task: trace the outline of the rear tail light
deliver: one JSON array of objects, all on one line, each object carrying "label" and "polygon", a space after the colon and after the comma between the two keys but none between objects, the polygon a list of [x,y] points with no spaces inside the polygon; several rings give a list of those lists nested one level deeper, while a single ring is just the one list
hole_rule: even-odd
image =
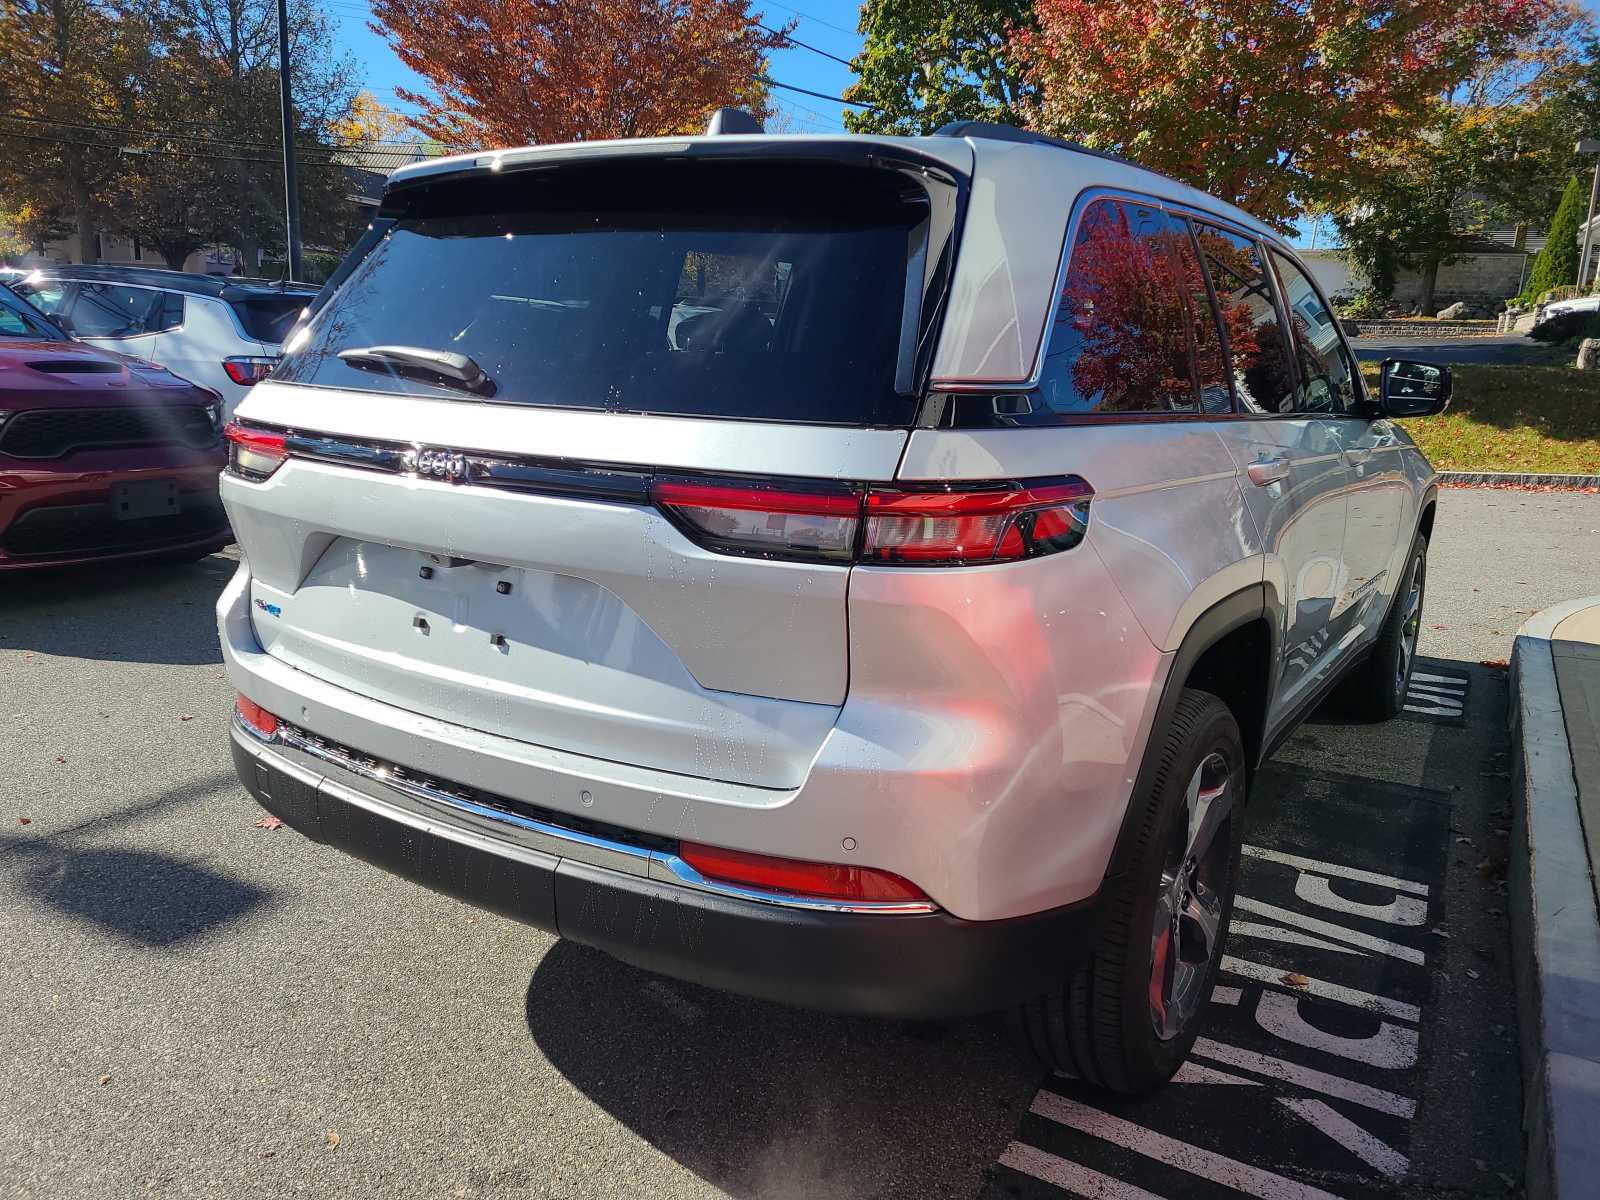
[{"label": "rear tail light", "polygon": [[1093,489],[1078,476],[1053,480],[964,484],[956,487],[818,485],[814,490],[793,485],[658,479],[652,485],[652,500],[697,542],[719,552],[774,558],[912,566],[951,566],[1012,561],[1059,552],[1079,544],[1086,532]]},{"label": "rear tail light", "polygon": [[684,842],[680,844],[678,855],[705,878],[770,892],[832,900],[870,902],[925,902],[928,898],[920,888],[896,874],[872,868],[793,860]]},{"label": "rear tail light", "polygon": [[275,357],[240,356],[224,359],[222,365],[226,373],[233,383],[243,386],[253,385],[266,377],[279,360]]},{"label": "rear tail light", "polygon": [[278,720],[276,716],[250,700],[242,694],[238,694],[236,701],[236,712],[244,722],[263,736],[270,737],[275,736],[278,726]]},{"label": "rear tail light", "polygon": [[244,478],[259,481],[271,475],[288,458],[285,434],[247,428],[231,421],[224,430],[229,450],[229,471]]}]

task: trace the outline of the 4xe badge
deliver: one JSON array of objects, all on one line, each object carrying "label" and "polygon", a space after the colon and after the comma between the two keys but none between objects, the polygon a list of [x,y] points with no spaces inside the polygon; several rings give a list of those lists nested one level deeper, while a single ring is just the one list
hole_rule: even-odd
[{"label": "4xe badge", "polygon": [[410,453],[407,458],[407,464],[412,471],[421,476],[456,482],[461,482],[467,479],[470,470],[467,457],[459,452],[437,449],[420,449]]},{"label": "4xe badge", "polygon": [[275,604],[269,603],[257,597],[254,601],[254,606],[259,609],[274,617],[280,617],[282,611],[280,606]]}]

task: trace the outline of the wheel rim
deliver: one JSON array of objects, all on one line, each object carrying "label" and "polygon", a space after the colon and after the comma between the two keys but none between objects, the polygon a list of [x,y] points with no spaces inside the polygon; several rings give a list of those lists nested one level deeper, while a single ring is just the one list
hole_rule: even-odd
[{"label": "wheel rim", "polygon": [[1151,1022],[1159,1039],[1169,1040],[1183,1033],[1200,1007],[1211,961],[1218,953],[1226,876],[1229,864],[1234,793],[1232,774],[1222,753],[1213,751],[1196,769],[1185,792],[1186,820],[1177,823],[1159,881],[1151,934],[1151,971],[1148,991]]},{"label": "wheel rim", "polygon": [[1424,585],[1424,560],[1420,557],[1415,560],[1410,576],[1402,609],[1399,642],[1399,651],[1395,684],[1397,695],[1403,696],[1407,689],[1419,633]]}]

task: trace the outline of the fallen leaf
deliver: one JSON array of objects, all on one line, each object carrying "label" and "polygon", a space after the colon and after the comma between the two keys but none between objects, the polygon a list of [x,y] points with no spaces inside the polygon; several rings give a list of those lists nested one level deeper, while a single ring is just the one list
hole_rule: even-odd
[{"label": "fallen leaf", "polygon": [[99,1077],[98,1085],[104,1087],[111,1081],[111,1077],[108,1073]]},{"label": "fallen leaf", "polygon": [[268,830],[275,830],[282,827],[283,823],[281,819],[272,815],[266,815],[259,819],[255,824],[256,828]]},{"label": "fallen leaf", "polygon": [[259,1157],[262,1159],[269,1159],[275,1157],[276,1151],[274,1150],[268,1150],[260,1152]]},{"label": "fallen leaf", "polygon": [[1434,936],[1447,939],[1451,937],[1449,933],[1440,928],[1436,927],[1429,930],[1429,933]]},{"label": "fallen leaf", "polygon": [[1440,624],[1435,624],[1430,627],[1435,630],[1446,630],[1448,627],[1444,625]]},{"label": "fallen leaf", "polygon": [[1309,978],[1302,974],[1291,972],[1280,977],[1280,982],[1292,987],[1306,987],[1309,983]]},{"label": "fallen leaf", "polygon": [[1476,979],[1480,978],[1480,973],[1473,969],[1469,968],[1466,971],[1466,975],[1471,979],[1477,980]]},{"label": "fallen leaf", "polygon": [[18,818],[19,824],[22,825],[26,825],[31,824],[31,818],[24,816]]},{"label": "fallen leaf", "polygon": [[1508,667],[1508,661],[1504,659],[1496,659],[1492,660],[1480,660],[1479,666],[1493,668],[1504,668]]},{"label": "fallen leaf", "polygon": [[60,764],[64,764],[67,760],[64,756],[58,755],[55,759],[56,763]]},{"label": "fallen leaf", "polygon": [[182,714],[179,718],[180,722],[187,722],[194,719],[193,714]]},{"label": "fallen leaf", "polygon": [[341,1135],[335,1130],[329,1130],[326,1135],[327,1145],[332,1149],[336,1149],[340,1145],[341,1139]]}]

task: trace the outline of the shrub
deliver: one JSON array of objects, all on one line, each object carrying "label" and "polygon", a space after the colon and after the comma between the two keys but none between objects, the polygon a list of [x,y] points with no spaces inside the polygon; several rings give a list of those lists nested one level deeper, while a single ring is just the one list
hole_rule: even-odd
[{"label": "shrub", "polygon": [[1352,292],[1339,292],[1331,298],[1332,305],[1339,317],[1347,319],[1362,320],[1381,320],[1392,301],[1371,287]]},{"label": "shrub", "polygon": [[1542,342],[1554,345],[1574,344],[1584,338],[1600,338],[1600,312],[1573,312],[1558,315],[1536,325],[1530,332],[1530,336]]}]

